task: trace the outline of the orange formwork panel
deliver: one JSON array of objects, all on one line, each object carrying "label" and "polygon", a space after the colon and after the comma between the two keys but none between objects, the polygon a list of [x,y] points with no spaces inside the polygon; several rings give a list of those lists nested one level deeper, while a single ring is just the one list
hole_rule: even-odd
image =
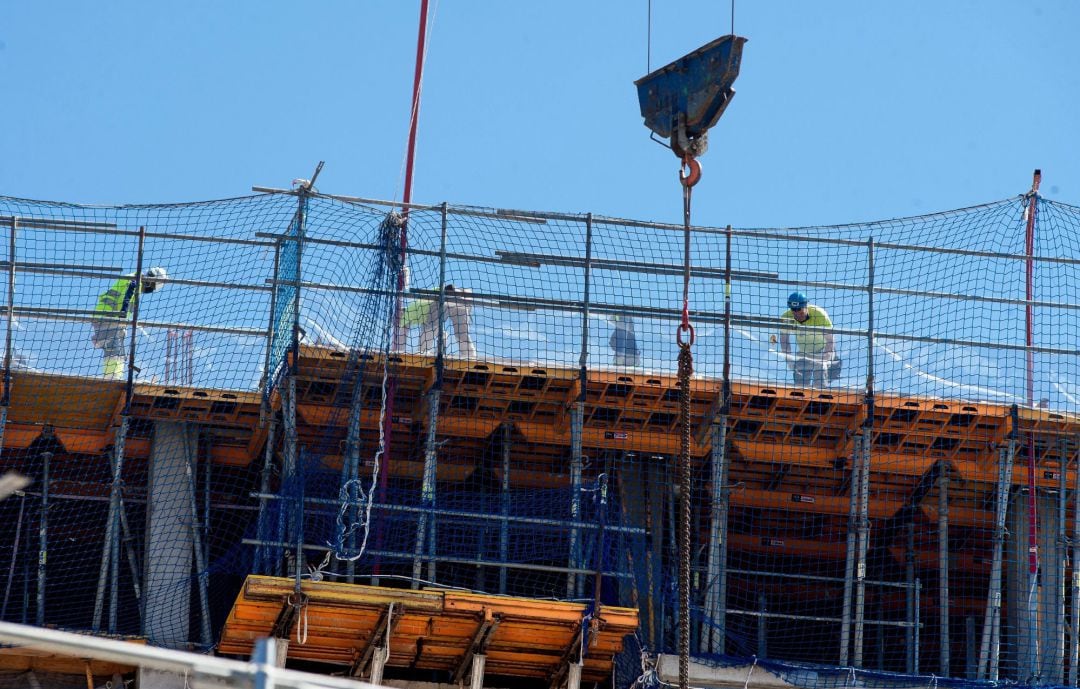
[{"label": "orange formwork panel", "polygon": [[348,666],[354,674],[364,673],[372,645],[389,636],[389,666],[444,671],[461,676],[482,636],[487,674],[514,677],[555,678],[567,662],[575,661],[583,624],[587,634],[583,679],[599,682],[610,676],[613,656],[622,650],[623,637],[637,630],[637,610],[603,605],[589,618],[586,604],[477,594],[439,589],[412,590],[329,582],[302,582],[303,606],[284,626],[281,613],[295,600],[293,579],[249,575],[225,623],[218,652],[227,655],[249,655],[256,637],[271,636],[276,625],[279,633],[297,634],[297,625],[308,634],[304,644],[291,643],[287,658]]},{"label": "orange formwork panel", "polygon": [[102,429],[109,427],[115,407],[123,399],[124,383],[117,381],[104,381],[94,378],[14,370],[11,374],[11,392],[9,404],[8,423],[47,425],[59,428]]}]

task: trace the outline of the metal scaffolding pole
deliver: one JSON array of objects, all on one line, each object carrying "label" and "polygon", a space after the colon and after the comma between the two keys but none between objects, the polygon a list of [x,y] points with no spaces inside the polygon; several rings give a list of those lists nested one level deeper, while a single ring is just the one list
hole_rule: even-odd
[{"label": "metal scaffolding pole", "polygon": [[48,545],[48,526],[49,494],[50,480],[49,476],[50,462],[53,455],[51,452],[44,452],[40,455],[42,462],[41,497],[41,504],[39,518],[39,544],[36,601],[36,626],[44,626],[44,619],[46,596],[46,569]]},{"label": "metal scaffolding pole", "polygon": [[[418,515],[416,536],[412,566],[412,589],[418,589],[420,584],[425,556],[431,554],[434,539],[428,528],[433,527],[434,515],[431,511],[436,505],[436,481],[437,459],[436,433],[440,394],[439,388],[441,375],[438,364],[441,358],[443,347],[440,326],[440,335],[437,347],[436,370],[436,384],[428,394],[427,428],[424,449],[424,460],[421,487],[420,503],[422,510]],[[427,581],[434,580],[435,561],[429,558]]]},{"label": "metal scaffolding pole", "polygon": [[11,558],[9,564],[8,573],[2,607],[0,607],[0,620],[6,619],[9,601],[19,554],[19,549],[22,538],[22,526],[25,512],[27,493],[17,493],[20,499],[20,502],[11,552]]},{"label": "metal scaffolding pole", "polygon": [[[503,424],[501,428],[501,462],[502,466],[501,489],[500,495],[501,499],[500,512],[502,518],[499,525],[499,544],[500,562],[506,563],[509,557],[509,526],[510,504],[510,457],[512,438],[510,424]],[[505,595],[507,591],[507,569],[504,563],[499,569],[499,593]]]},{"label": "metal scaffolding pole", "polygon": [[[270,493],[270,483],[273,470],[273,454],[276,426],[276,418],[272,415],[268,422],[268,429],[264,451],[264,463],[261,471],[259,507],[256,529],[258,539],[262,541],[269,540],[268,527],[268,498],[264,497]],[[270,558],[269,548],[260,545],[255,552],[253,573],[266,574],[269,566]]]},{"label": "metal scaffolding pole", "polygon": [[418,516],[416,540],[412,568],[412,588],[419,588],[424,557],[427,556],[427,581],[434,581],[436,576],[436,560],[429,556],[434,555],[435,539],[435,515],[431,511],[436,507],[437,473],[437,449],[436,438],[441,391],[443,379],[445,351],[446,285],[447,205],[444,201],[441,208],[441,221],[439,294],[436,307],[437,314],[436,349],[434,366],[435,370],[435,380],[427,396],[428,405],[420,504],[423,510]]},{"label": "metal scaffolding pole", "polygon": [[906,619],[910,625],[907,629],[906,638],[906,672],[914,675],[917,664],[917,638],[915,622],[919,614],[919,602],[917,596],[917,583],[915,565],[915,532],[914,523],[910,521],[905,526],[906,543],[905,554],[905,580],[907,584],[906,595]]},{"label": "metal scaffolding pole", "polygon": [[[1074,463],[1076,466],[1073,491],[1074,503],[1074,513],[1072,547],[1072,561],[1073,573],[1071,587],[1070,631],[1071,645],[1069,655],[1069,666],[1068,685],[1077,687],[1078,681],[1078,662],[1080,662],[1080,575],[1076,572],[1080,571],[1080,453]],[[1063,474],[1066,467],[1062,467]]]},{"label": "metal scaffolding pole", "polygon": [[852,592],[854,584],[859,500],[862,477],[862,467],[861,436],[856,439],[852,457],[852,475],[849,490],[850,495],[843,598],[841,620],[839,666],[848,666],[851,628],[852,606]]},{"label": "metal scaffolding pole", "polygon": [[948,524],[949,526],[948,498],[950,478],[947,470],[943,470],[938,479],[938,535],[939,557],[939,612],[940,662],[939,675],[946,677],[951,676],[950,667],[950,638],[949,545]]},{"label": "metal scaffolding pole", "polygon": [[[1058,528],[1056,550],[1057,579],[1054,591],[1054,633],[1057,638],[1055,651],[1047,653],[1049,658],[1057,658],[1059,664],[1064,662],[1067,645],[1067,630],[1065,622],[1065,587],[1068,552],[1067,517],[1067,488],[1068,440],[1064,437],[1060,441],[1060,455],[1061,459],[1058,474]],[[1044,680],[1050,680],[1059,683],[1063,680],[1063,667],[1056,669],[1057,676],[1052,678],[1044,676]],[[1051,669],[1051,676],[1056,671]]]},{"label": "metal scaffolding pole", "polygon": [[760,658],[768,658],[768,648],[767,644],[768,640],[767,628],[768,612],[768,600],[765,592],[758,592],[758,612],[759,610],[757,629],[757,656]]},{"label": "metal scaffolding pole", "polygon": [[[116,633],[119,585],[120,513],[124,508],[122,498],[122,474],[126,437],[130,422],[130,410],[133,391],[136,354],[136,333],[139,326],[139,307],[141,300],[137,295],[132,301],[132,310],[124,404],[121,414],[121,425],[116,431],[113,454],[110,499],[99,579],[95,596],[95,608],[92,624],[93,631],[100,631],[106,582],[109,583],[109,603],[108,632]],[[137,263],[134,278],[136,282],[135,293],[141,295],[146,231],[144,226],[138,230]]]},{"label": "metal scaffolding pole", "polygon": [[[1017,429],[1015,424],[1006,448],[999,450],[999,463],[995,509],[995,525],[991,573],[988,589],[986,609],[984,617],[977,673],[977,679],[997,679],[999,655],[999,642],[1003,553],[1005,534],[1005,523],[1007,514],[1013,462],[1017,447]],[[1016,407],[1013,411],[1015,417]]]},{"label": "metal scaffolding pole", "polygon": [[913,613],[912,627],[914,640],[913,655],[913,661],[911,673],[915,675],[919,674],[920,670],[921,636],[921,608],[920,604],[922,583],[920,579],[916,577],[914,588],[915,594],[914,598],[915,602]]},{"label": "metal scaffolding pole", "polygon": [[712,428],[712,512],[710,519],[709,551],[707,565],[707,577],[706,610],[712,622],[707,644],[708,653],[723,654],[725,650],[726,626],[727,552],[729,500],[727,484],[728,464],[726,445],[727,415],[721,413]]},{"label": "metal scaffolding pole", "polygon": [[[583,438],[584,404],[586,400],[588,379],[587,369],[592,256],[592,213],[586,215],[586,237],[582,315],[582,334],[579,364],[578,395],[571,412],[571,429],[570,504],[571,520],[575,522],[580,519],[583,460]],[[569,569],[581,567],[581,554],[580,531],[576,528],[572,528],[569,535]],[[567,598],[574,599],[582,597],[584,581],[571,573],[567,579]]]},{"label": "metal scaffolding pole", "polygon": [[[299,491],[298,451],[297,415],[295,391],[295,378],[290,370],[284,383],[282,399],[284,432],[283,443],[283,466],[282,470],[283,484],[295,493]],[[296,520],[300,512],[293,512],[290,519],[290,509],[284,505],[279,513],[279,539],[285,542],[291,542],[299,525]],[[293,562],[293,568],[299,567],[299,562]],[[286,571],[285,575],[292,575],[293,571]]]},{"label": "metal scaffolding pole", "polygon": [[[277,299],[281,248],[281,239],[274,242],[273,285],[271,289],[263,373],[260,409],[260,423],[269,423],[264,454],[264,461],[260,483],[260,492],[264,495],[268,494],[273,470],[273,454],[276,426],[276,416],[269,403],[273,382],[271,367],[275,328],[276,297]],[[268,528],[267,498],[260,498],[259,510],[256,529],[258,539],[264,541],[269,540]],[[270,553],[268,548],[260,546],[255,550],[254,573],[267,574],[270,562]]]},{"label": "metal scaffolding pole", "polygon": [[[93,631],[100,631],[107,585],[110,575],[113,552],[112,543],[116,540],[119,522],[118,515],[122,507],[120,491],[124,454],[124,445],[130,418],[123,414],[120,427],[116,431],[113,451],[108,515],[106,519],[106,526],[102,549],[102,555],[95,597],[94,613],[91,627]],[[114,631],[115,621],[115,604],[110,602],[110,632]],[[116,595],[116,578],[112,577],[113,585],[110,589],[114,600]]]},{"label": "metal scaffolding pole", "polygon": [[855,595],[855,621],[853,663],[855,667],[861,667],[863,662],[865,604],[867,555],[870,525],[868,513],[870,474],[870,444],[869,429],[864,427],[858,446],[863,459],[862,480],[859,491],[856,580]]},{"label": "metal scaffolding pole", "polygon": [[[185,474],[188,480],[190,501],[192,541],[196,570],[196,580],[198,587],[200,610],[200,640],[205,647],[212,645],[206,562],[202,542],[197,496],[197,486],[195,470],[195,464],[197,460],[197,440],[194,449],[191,445],[190,430],[185,423],[182,427],[184,443]],[[209,463],[208,457],[205,461]]]},{"label": "metal scaffolding pole", "polygon": [[12,337],[14,310],[15,278],[16,260],[16,236],[18,228],[18,219],[12,216],[10,223],[8,258],[8,272],[7,317],[5,325],[5,344],[3,370],[3,392],[0,398],[0,453],[2,451],[10,401],[11,379],[11,366],[13,350]]}]

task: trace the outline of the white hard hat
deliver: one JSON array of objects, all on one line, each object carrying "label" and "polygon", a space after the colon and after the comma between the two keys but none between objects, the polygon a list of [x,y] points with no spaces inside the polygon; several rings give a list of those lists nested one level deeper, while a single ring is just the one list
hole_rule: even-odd
[{"label": "white hard hat", "polygon": [[144,275],[145,291],[151,293],[163,285],[161,281],[169,279],[166,269],[160,266],[156,266],[149,269]]}]

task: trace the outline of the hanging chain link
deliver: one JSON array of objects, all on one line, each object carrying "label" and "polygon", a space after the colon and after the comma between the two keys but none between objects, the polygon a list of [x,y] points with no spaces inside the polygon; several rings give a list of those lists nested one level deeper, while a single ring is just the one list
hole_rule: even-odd
[{"label": "hanging chain link", "polygon": [[689,689],[690,628],[691,494],[691,450],[690,384],[693,371],[693,359],[691,348],[694,341],[694,331],[689,319],[689,290],[691,270],[691,240],[690,225],[692,188],[700,177],[700,167],[694,159],[688,155],[683,158],[683,169],[690,168],[690,174],[679,173],[683,189],[684,234],[683,297],[682,319],[677,333],[678,353],[679,422],[681,430],[680,451],[678,462],[678,479],[680,495],[680,526],[678,536],[679,564],[679,689]]}]

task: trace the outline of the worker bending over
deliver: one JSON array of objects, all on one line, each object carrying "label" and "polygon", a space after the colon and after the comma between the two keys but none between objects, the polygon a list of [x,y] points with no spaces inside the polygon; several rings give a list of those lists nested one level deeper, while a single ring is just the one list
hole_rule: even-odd
[{"label": "worker bending over", "polygon": [[[439,306],[438,299],[413,299],[402,311],[400,325],[395,334],[395,351],[404,351],[409,331],[416,326],[420,329],[419,353],[426,355],[434,355],[439,325]],[[452,327],[457,346],[459,358],[476,359],[476,350],[471,338],[470,326],[472,307],[460,297],[469,293],[467,289],[456,288],[451,284],[446,284],[444,310]]]}]

